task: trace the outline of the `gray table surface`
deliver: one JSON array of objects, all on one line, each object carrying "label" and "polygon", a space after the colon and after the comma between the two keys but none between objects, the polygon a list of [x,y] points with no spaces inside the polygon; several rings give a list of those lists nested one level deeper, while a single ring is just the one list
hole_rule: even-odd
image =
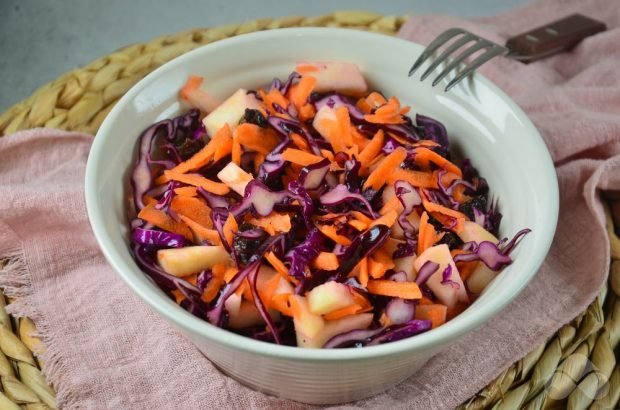
[{"label": "gray table surface", "polygon": [[133,43],[146,41],[163,34],[172,33],[196,27],[207,27],[250,20],[262,17],[275,17],[291,15],[321,15],[336,10],[367,10],[389,15],[440,13],[471,17],[495,14],[525,4],[527,0],[316,0],[263,0],[259,2],[250,0],[59,0],[0,0],[0,108],[1,112],[28,96],[37,88],[73,68],[86,64],[123,46]]}]

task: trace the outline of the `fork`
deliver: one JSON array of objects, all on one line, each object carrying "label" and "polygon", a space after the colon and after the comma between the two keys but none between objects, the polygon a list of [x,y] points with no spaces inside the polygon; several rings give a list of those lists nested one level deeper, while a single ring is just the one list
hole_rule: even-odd
[{"label": "fork", "polygon": [[[526,63],[564,51],[569,50],[586,37],[596,34],[606,29],[605,24],[580,14],[574,14],[552,23],[532,30],[509,39],[505,47],[460,28],[452,28],[445,31],[435,38],[426,48],[414,63],[408,73],[409,78],[444,45],[456,38],[454,42],[446,47],[431,63],[421,76],[420,81],[424,80],[431,75],[440,64],[447,62],[446,66],[435,78],[432,83],[433,88],[448,75],[457,69],[456,75],[445,87],[446,92],[475,71],[479,67],[495,57],[504,56]],[[480,54],[469,62],[465,62],[467,58],[483,50]],[[471,43],[458,54],[456,52]]]},{"label": "fork", "polygon": [[487,50],[467,64],[448,84],[445,89],[446,92],[482,65],[494,57],[508,53],[508,48],[499,45],[465,30],[460,28],[452,28],[443,32],[432,41],[414,63],[407,75],[411,76],[443,45],[457,36],[462,35],[459,39],[455,41],[450,45],[435,59],[431,63],[424,73],[420,76],[420,81],[424,81],[438,66],[449,59],[456,51],[460,49],[466,44],[473,42],[471,45],[455,57],[447,65],[437,76],[432,83],[433,88],[452,71],[459,67],[462,62],[470,56],[482,50]]}]

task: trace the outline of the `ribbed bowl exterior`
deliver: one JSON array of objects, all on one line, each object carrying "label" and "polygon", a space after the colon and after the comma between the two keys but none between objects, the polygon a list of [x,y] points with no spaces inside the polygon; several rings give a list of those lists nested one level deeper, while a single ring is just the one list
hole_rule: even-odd
[{"label": "ribbed bowl exterior", "polygon": [[399,383],[413,374],[444,346],[439,346],[423,352],[409,353],[376,358],[345,361],[304,361],[273,357],[246,352],[221,344],[217,344],[181,329],[185,336],[193,342],[205,356],[223,372],[244,385],[267,394],[310,404],[322,405],[344,403],[369,397],[378,394]]}]

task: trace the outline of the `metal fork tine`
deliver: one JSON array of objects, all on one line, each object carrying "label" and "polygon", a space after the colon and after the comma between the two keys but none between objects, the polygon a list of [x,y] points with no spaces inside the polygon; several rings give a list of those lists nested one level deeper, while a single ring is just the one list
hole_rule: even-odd
[{"label": "metal fork tine", "polygon": [[436,58],[430,65],[420,78],[420,82],[424,80],[444,61],[455,51],[461,47],[465,44],[478,38],[470,33],[466,33],[463,37],[456,41],[444,50],[441,55]]},{"label": "metal fork tine", "polygon": [[459,34],[465,33],[464,29],[455,28],[447,30],[434,39],[425,49],[423,52],[414,63],[409,72],[408,76],[410,76],[443,44],[450,39]]},{"label": "metal fork tine", "polygon": [[435,86],[446,76],[462,62],[469,56],[482,49],[493,46],[493,44],[486,40],[480,39],[480,41],[474,45],[464,51],[456,57],[454,59],[435,79],[432,84],[433,88]]},{"label": "metal fork tine", "polygon": [[446,86],[445,91],[448,91],[459,82],[470,74],[474,71],[479,67],[491,59],[506,52],[508,50],[504,47],[496,46],[490,49],[486,52],[475,59]]}]

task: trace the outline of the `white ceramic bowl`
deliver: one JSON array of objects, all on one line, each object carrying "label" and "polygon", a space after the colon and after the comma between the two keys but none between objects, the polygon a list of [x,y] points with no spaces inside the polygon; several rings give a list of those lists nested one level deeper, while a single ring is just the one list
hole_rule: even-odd
[{"label": "white ceramic bowl", "polygon": [[[525,287],[542,263],[553,238],[558,214],[558,185],[550,156],[538,132],[523,112],[501,91],[480,75],[446,93],[405,75],[411,64],[422,50],[420,45],[387,36],[340,29],[295,28],[254,33],[216,42],[188,53],[164,65],[139,82],[120,100],[101,126],[91,150],[86,171],[86,202],[91,225],[105,257],[133,291],[188,338],[220,369],[245,385],[270,394],[309,403],[322,404],[350,401],[377,394],[410,376],[434,355],[499,312]],[[125,196],[129,170],[134,161],[136,142],[142,130],[153,123],[181,113],[178,91],[190,74],[205,76],[207,88],[222,99],[240,87],[250,88],[266,84],[274,77],[285,78],[299,61],[349,61],[357,63],[372,86],[388,95],[394,95],[417,111],[438,119],[446,125],[453,145],[469,157],[487,180],[504,216],[500,234],[507,237],[526,227],[533,229],[513,254],[515,260],[466,311],[441,327],[402,341],[358,349],[314,350],[270,344],[249,339],[213,326],[189,314],[167,298],[135,264],[129,251]]]}]

